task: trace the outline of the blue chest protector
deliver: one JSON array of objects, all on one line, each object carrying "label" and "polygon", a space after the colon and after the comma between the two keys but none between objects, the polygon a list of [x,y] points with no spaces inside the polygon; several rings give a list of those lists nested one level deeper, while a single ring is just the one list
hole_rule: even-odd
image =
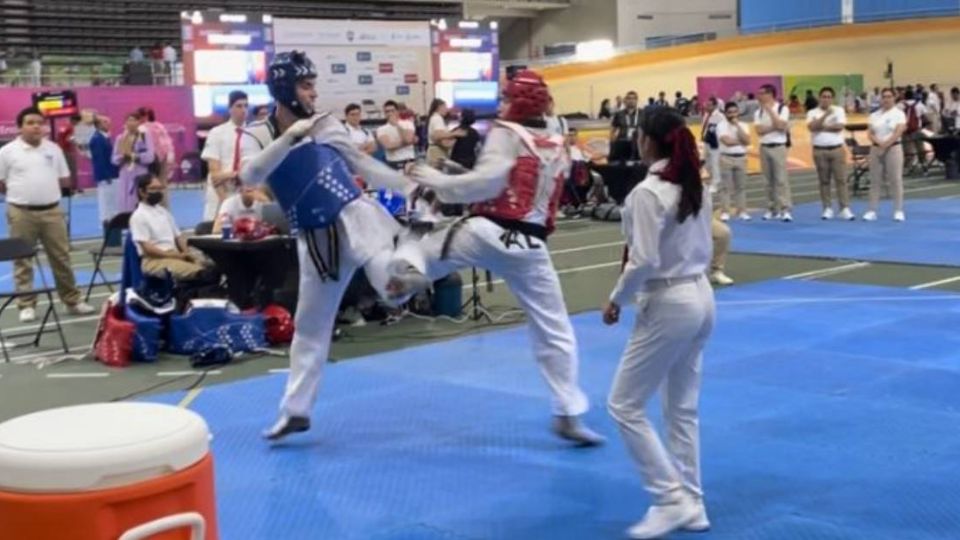
[{"label": "blue chest protector", "polygon": [[340,153],[331,146],[312,142],[308,142],[293,149],[282,163],[268,178],[268,184],[287,215],[292,230],[302,230],[325,229],[334,224],[341,210],[349,203],[361,196],[362,192],[354,180],[354,176]]}]

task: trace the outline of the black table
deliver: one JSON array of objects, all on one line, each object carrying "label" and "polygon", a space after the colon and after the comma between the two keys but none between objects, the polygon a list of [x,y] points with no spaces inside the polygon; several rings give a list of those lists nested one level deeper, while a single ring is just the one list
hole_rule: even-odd
[{"label": "black table", "polygon": [[188,245],[197,248],[213,260],[221,272],[227,277],[228,298],[241,309],[261,308],[275,301],[285,305],[289,302],[278,301],[275,297],[278,291],[296,290],[298,275],[298,263],[295,238],[288,236],[274,236],[255,241],[225,240],[218,235],[192,237],[187,239]]},{"label": "black table", "polygon": [[930,143],[933,148],[936,159],[945,164],[945,179],[952,180],[960,179],[960,155],[960,136],[948,134],[925,137],[925,141]]}]

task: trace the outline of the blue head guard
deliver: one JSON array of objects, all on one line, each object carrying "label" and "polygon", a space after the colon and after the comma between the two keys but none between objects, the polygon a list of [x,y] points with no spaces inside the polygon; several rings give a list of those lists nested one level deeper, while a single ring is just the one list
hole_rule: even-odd
[{"label": "blue head guard", "polygon": [[305,118],[313,114],[312,104],[301,104],[297,97],[297,83],[304,79],[317,78],[317,71],[313,63],[303,52],[297,51],[276,53],[269,67],[267,74],[267,85],[271,95],[277,103],[285,106],[298,117]]}]

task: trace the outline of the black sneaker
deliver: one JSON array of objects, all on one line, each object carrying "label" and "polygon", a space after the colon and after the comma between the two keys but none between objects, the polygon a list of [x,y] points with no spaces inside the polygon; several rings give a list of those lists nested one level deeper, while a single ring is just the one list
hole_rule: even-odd
[{"label": "black sneaker", "polygon": [[278,441],[291,434],[305,432],[310,429],[310,419],[306,417],[289,416],[283,415],[273,427],[263,433],[263,437],[270,441]]}]

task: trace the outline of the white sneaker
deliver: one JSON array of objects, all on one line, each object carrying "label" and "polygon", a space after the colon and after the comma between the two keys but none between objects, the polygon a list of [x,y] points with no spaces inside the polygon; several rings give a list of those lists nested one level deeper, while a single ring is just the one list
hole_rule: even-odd
[{"label": "white sneaker", "polygon": [[839,214],[839,218],[843,220],[852,221],[856,219],[855,216],[849,208],[844,208]]},{"label": "white sneaker", "polygon": [[721,212],[719,219],[723,222],[727,222],[731,219],[729,213],[723,212],[722,214]]},{"label": "white sneaker", "polygon": [[894,221],[899,222],[904,222],[905,220],[905,215],[903,211],[898,211],[894,213],[894,218],[893,216]]},{"label": "white sneaker", "polygon": [[826,208],[823,212],[821,218],[823,220],[830,220],[834,218],[834,212],[832,208]]},{"label": "white sneaker", "polygon": [[780,219],[784,222],[788,223],[793,221],[793,217],[791,213],[788,211],[784,211],[783,213],[779,215],[779,219]]},{"label": "white sneaker", "polygon": [[722,286],[727,286],[732,285],[736,282],[722,271],[718,270],[711,273],[709,277],[710,282],[717,285]]},{"label": "white sneaker", "polygon": [[673,504],[654,505],[649,508],[643,520],[635,524],[627,530],[627,537],[640,540],[660,538],[672,532],[685,527],[693,522],[698,517],[699,513],[697,506],[690,496],[684,494],[680,500]]},{"label": "white sneaker", "polygon": [[75,304],[66,306],[66,309],[69,314],[74,316],[83,315],[88,315],[93,313],[96,311],[93,307],[86,303],[81,301]]},{"label": "white sneaker", "polygon": [[19,322],[24,323],[34,322],[36,319],[36,315],[35,308],[30,307],[20,309],[19,314]]},{"label": "white sneaker", "polygon": [[869,211],[864,214],[862,218],[864,221],[873,222],[877,220],[877,215],[875,211]]},{"label": "white sneaker", "polygon": [[738,219],[741,221],[747,222],[752,220],[752,218],[749,213],[745,212],[743,212],[739,214]]},{"label": "white sneaker", "polygon": [[771,211],[767,211],[763,216],[762,218],[765,222],[766,221],[772,220],[778,217],[775,213]]},{"label": "white sneaker", "polygon": [[683,531],[692,532],[705,532],[709,530],[711,525],[702,499],[695,499],[694,503],[697,509],[697,516],[689,523],[681,528]]}]

